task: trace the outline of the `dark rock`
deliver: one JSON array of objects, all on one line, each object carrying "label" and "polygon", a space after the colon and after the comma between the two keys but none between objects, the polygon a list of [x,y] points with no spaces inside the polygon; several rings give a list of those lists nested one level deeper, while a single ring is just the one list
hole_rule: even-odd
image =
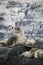
[{"label": "dark rock", "polygon": [[11,48],[4,47],[0,47],[0,64],[2,65],[6,65],[6,60],[8,57],[8,55],[11,50]]},{"label": "dark rock", "polygon": [[8,62],[5,64],[10,65],[8,64],[13,65],[31,65],[29,64],[34,65],[43,65],[43,60],[41,59],[28,58],[27,58],[23,56],[21,56],[22,53],[31,49],[31,47],[27,47],[22,45],[17,45],[19,46],[15,46],[11,51],[9,54],[8,58],[6,62]]},{"label": "dark rock", "polygon": [[12,65],[13,60],[14,62],[14,64],[18,62],[17,61],[19,57],[19,55],[23,52],[27,50],[30,50],[32,48],[28,48],[22,45],[17,45],[19,46],[11,47],[13,46],[9,47],[11,46],[7,47],[0,47],[0,64],[3,65],[9,65],[9,63]]},{"label": "dark rock", "polygon": [[10,65],[8,64],[12,65],[16,65],[17,64],[19,59],[23,57],[19,57],[21,54],[22,53],[31,49],[31,47],[29,48],[25,46],[21,45],[17,45],[19,46],[15,46],[10,52],[7,60],[7,65]]},{"label": "dark rock", "polygon": [[29,58],[22,56],[21,55],[23,52],[28,51],[33,47],[29,47],[21,45],[17,45],[17,46],[12,47],[14,46],[4,47],[0,47],[0,64],[3,65],[43,65],[43,59],[39,59]]},{"label": "dark rock", "polygon": [[39,59],[31,59],[24,57],[20,60],[19,59],[18,65],[43,65],[43,60]]},{"label": "dark rock", "polygon": [[14,56],[13,55],[19,56],[17,55],[19,55],[25,51],[29,51],[31,48],[32,47],[28,47],[23,45],[18,45],[14,47],[13,47],[10,53],[10,55]]}]

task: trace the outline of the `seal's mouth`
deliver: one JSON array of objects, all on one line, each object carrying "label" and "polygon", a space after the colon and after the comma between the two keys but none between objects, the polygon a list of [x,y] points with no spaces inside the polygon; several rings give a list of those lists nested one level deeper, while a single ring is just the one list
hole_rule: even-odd
[{"label": "seal's mouth", "polygon": [[15,30],[15,33],[19,33],[19,31]]}]

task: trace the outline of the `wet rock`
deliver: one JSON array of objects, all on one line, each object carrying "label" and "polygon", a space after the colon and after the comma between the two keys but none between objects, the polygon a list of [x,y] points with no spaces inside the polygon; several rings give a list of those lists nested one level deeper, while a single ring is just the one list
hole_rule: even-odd
[{"label": "wet rock", "polygon": [[27,50],[30,50],[31,48],[32,47],[29,48],[25,46],[21,45],[19,45],[14,47],[12,46],[6,47],[8,46],[4,47],[0,47],[0,64],[2,65],[6,64],[4,65],[9,65],[9,63],[12,65],[12,61],[15,65],[16,64],[19,58],[19,55],[23,52]]},{"label": "wet rock", "polygon": [[31,65],[29,64],[34,65],[43,65],[43,60],[42,59],[38,60],[40,59],[36,59],[30,58],[30,59],[26,57],[20,55],[24,52],[27,51],[28,51],[33,47],[29,47],[21,45],[17,45],[17,46],[12,47],[14,46],[4,47],[0,47],[0,61],[1,65]]},{"label": "wet rock", "polygon": [[[31,47],[29,48],[22,45],[17,45],[19,46],[15,46],[11,51],[9,54],[7,61],[7,65],[11,64],[9,65],[14,65],[18,64],[18,60],[23,57],[20,57],[21,53],[24,53],[22,52],[27,51],[31,49]],[[12,63],[13,63],[14,64],[12,64]]]},{"label": "wet rock", "polygon": [[[17,55],[19,55],[23,52],[25,51],[29,51],[31,48],[32,47],[27,47],[21,44],[19,45],[18,45],[13,48],[11,53],[9,54],[13,54],[14,51]],[[17,54],[17,52],[18,52],[18,53]]]},{"label": "wet rock", "polygon": [[6,60],[11,49],[11,48],[4,47],[0,47],[0,64],[2,65],[6,64]]},{"label": "wet rock", "polygon": [[37,64],[42,65],[43,65],[43,60],[39,59],[35,59],[31,58],[30,59],[26,57],[20,55],[22,54],[22,53],[28,50],[29,50],[29,48],[21,45],[17,45],[19,46],[16,46],[13,48],[9,54],[8,58],[6,62],[8,62],[5,64],[10,65],[8,64],[13,65],[31,65],[29,64],[34,65],[39,65]]},{"label": "wet rock", "polygon": [[43,65],[43,60],[35,59],[31,59],[23,57],[20,61],[19,59],[18,65]]}]

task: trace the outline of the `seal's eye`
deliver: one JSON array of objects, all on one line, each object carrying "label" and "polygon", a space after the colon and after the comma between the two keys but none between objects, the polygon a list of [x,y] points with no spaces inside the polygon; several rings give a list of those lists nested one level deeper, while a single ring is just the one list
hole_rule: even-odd
[{"label": "seal's eye", "polygon": [[18,30],[20,30],[19,26],[17,29]]}]

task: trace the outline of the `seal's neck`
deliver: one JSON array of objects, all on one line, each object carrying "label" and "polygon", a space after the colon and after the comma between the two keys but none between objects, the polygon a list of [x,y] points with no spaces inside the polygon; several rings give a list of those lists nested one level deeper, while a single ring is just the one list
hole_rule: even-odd
[{"label": "seal's neck", "polygon": [[21,36],[24,36],[24,31],[21,29],[19,33]]}]

